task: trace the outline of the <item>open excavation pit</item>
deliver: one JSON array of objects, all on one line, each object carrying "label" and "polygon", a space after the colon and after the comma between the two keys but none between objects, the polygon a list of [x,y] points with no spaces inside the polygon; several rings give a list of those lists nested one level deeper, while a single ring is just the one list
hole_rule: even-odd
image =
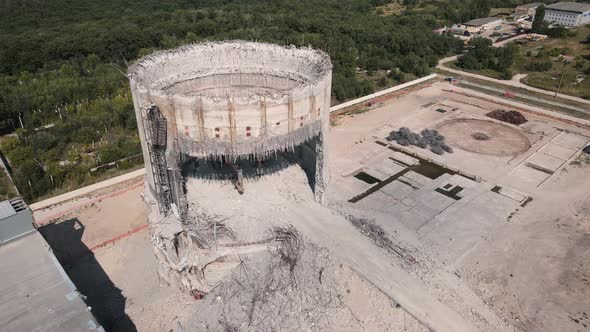
[{"label": "open excavation pit", "polygon": [[[151,207],[149,219],[150,231],[158,261],[160,278],[187,291],[208,291],[214,277],[205,278],[205,268],[211,264],[220,266],[219,271],[232,266],[228,248],[248,253],[263,249],[276,238],[270,223],[245,217],[230,218],[214,212],[220,208],[230,211],[234,208],[225,196],[258,195],[248,189],[266,190],[256,184],[261,181],[271,190],[289,179],[282,179],[280,174],[294,174],[293,168],[301,169],[316,202],[323,203],[327,184],[326,147],[325,137],[328,131],[331,81],[331,62],[326,53],[306,48],[285,47],[261,43],[235,41],[231,42],[194,44],[152,54],[140,60],[129,68],[129,76],[147,173],[145,199]],[[215,199],[198,199],[207,192],[215,193]],[[260,201],[257,209],[265,210],[264,202]]]}]

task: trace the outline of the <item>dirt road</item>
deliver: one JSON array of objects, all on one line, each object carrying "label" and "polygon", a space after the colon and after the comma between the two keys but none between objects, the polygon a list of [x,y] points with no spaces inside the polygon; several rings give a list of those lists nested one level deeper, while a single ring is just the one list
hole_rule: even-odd
[{"label": "dirt road", "polygon": [[[447,63],[457,60],[460,56],[454,56],[440,59],[437,68],[445,71],[461,75],[495,83],[496,84],[501,84],[507,86],[521,88],[529,91],[544,94],[553,97],[555,94],[555,92],[545,90],[529,86],[518,81],[510,80],[500,80],[484,76],[455,69],[446,66]],[[558,94],[558,97],[561,98],[571,100],[580,103],[585,104],[590,106],[590,101],[585,99],[568,95],[562,94]]]}]

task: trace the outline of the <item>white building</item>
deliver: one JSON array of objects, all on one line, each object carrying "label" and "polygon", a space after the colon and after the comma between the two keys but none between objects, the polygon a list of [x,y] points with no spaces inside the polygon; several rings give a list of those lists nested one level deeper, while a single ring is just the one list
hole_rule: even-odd
[{"label": "white building", "polygon": [[502,24],[503,20],[500,18],[490,17],[485,18],[480,18],[469,21],[461,24],[458,28],[464,29],[471,33],[483,32],[484,31],[495,27]]},{"label": "white building", "polygon": [[561,2],[549,5],[546,7],[544,20],[551,23],[556,23],[568,27],[573,27],[586,24],[590,22],[590,3],[568,2]]}]

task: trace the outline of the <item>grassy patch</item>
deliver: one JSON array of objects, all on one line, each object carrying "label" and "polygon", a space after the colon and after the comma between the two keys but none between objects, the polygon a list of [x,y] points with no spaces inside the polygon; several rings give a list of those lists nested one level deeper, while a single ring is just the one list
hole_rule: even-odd
[{"label": "grassy patch", "polygon": [[[529,75],[521,81],[528,85],[552,91],[556,90],[562,71],[564,73],[560,91],[562,93],[587,99],[590,99],[590,45],[585,43],[586,38],[590,35],[590,26],[585,26],[570,30],[576,35],[565,38],[551,38],[541,42],[529,42],[521,46],[521,56],[515,66],[515,71]],[[549,70],[541,72],[534,72],[527,70],[529,63],[542,60],[549,61],[553,64]],[[560,55],[571,57],[574,60],[564,68],[563,61],[560,57]]]},{"label": "grassy patch", "polygon": [[489,69],[479,70],[470,70],[462,68],[458,66],[457,65],[457,61],[455,61],[445,64],[447,66],[454,69],[463,71],[484,76],[496,79],[502,79],[501,74],[500,72],[493,70]]},{"label": "grassy patch", "polygon": [[[549,38],[544,41],[535,42],[522,40],[518,42],[519,48],[519,55],[511,68],[514,74],[528,74],[521,82],[530,86],[550,91],[555,91],[564,67],[561,55],[570,57],[574,60],[565,67],[563,79],[560,89],[560,93],[590,99],[590,45],[585,42],[590,34],[590,26],[586,25],[569,31],[574,35],[564,38]],[[482,70],[478,71],[468,70],[459,67],[454,62],[447,64],[449,67],[497,79],[502,79],[499,72],[491,70]],[[531,71],[530,63],[546,61],[551,62],[551,67],[545,71]]]},{"label": "grassy patch", "polygon": [[401,15],[403,11],[406,8],[400,2],[396,1],[393,1],[389,3],[382,6],[379,6],[375,8],[375,14],[382,16],[399,15]]},{"label": "grassy patch", "polygon": [[513,8],[492,8],[490,11],[489,17],[490,16],[494,16],[500,14],[505,14],[510,15],[511,12],[512,14]]},{"label": "grassy patch", "polygon": [[576,158],[570,162],[570,165],[579,167],[586,166],[590,165],[590,155],[585,153],[582,153]]},{"label": "grassy patch", "polygon": [[2,167],[0,167],[0,201],[3,201],[17,196],[17,193],[12,182]]},{"label": "grassy patch", "polygon": [[371,72],[363,72],[357,73],[357,77],[360,81],[367,80],[371,82],[375,88],[375,92],[376,91],[384,90],[406,82],[417,79],[418,77],[412,74],[408,73],[403,73],[402,81],[398,81],[392,78],[388,77],[387,72],[388,71],[382,70]]}]

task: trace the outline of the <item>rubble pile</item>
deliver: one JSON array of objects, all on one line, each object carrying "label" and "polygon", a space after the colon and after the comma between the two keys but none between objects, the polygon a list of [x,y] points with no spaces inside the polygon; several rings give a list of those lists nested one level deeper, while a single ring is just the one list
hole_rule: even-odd
[{"label": "rubble pile", "polygon": [[420,132],[420,134],[412,132],[408,127],[402,127],[397,131],[393,131],[385,138],[389,141],[394,141],[403,146],[413,145],[424,149],[429,148],[434,153],[441,155],[445,152],[449,153],[453,152],[452,148],[444,142],[445,137],[433,129],[425,129]]},{"label": "rubble pile", "polygon": [[508,111],[504,110],[496,110],[485,114],[489,117],[497,120],[515,125],[520,125],[525,123],[528,121],[520,112],[513,110]]}]

